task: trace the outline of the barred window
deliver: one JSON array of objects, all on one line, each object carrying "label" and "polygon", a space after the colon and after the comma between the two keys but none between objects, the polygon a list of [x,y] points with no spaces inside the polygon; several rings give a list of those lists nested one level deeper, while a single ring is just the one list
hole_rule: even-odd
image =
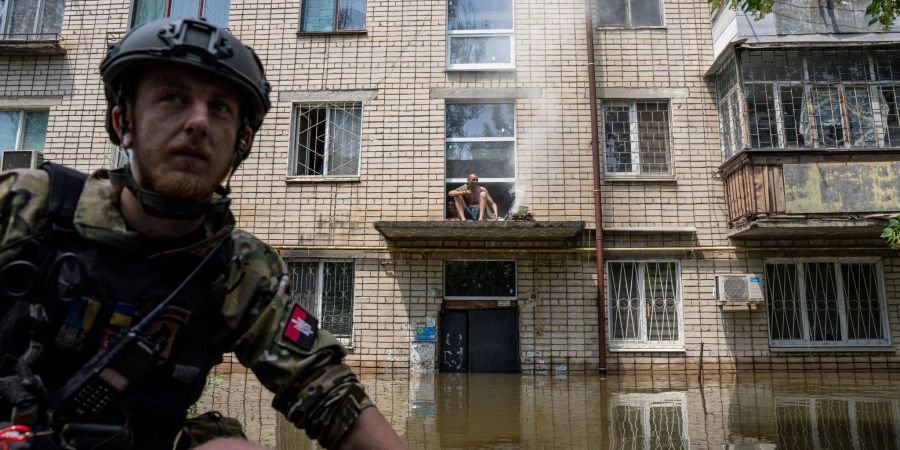
[{"label": "barred window", "polygon": [[690,448],[690,438],[688,430],[687,397],[681,392],[646,393],[612,393],[609,403],[610,413],[610,448],[623,449],[679,449],[686,450]]},{"label": "barred window", "polygon": [[772,262],[766,263],[766,289],[768,308],[770,343],[772,347],[845,346],[889,346],[887,327],[887,311],[884,299],[881,268],[877,262],[865,261],[831,261],[811,260],[807,261]]},{"label": "barred window", "polygon": [[17,40],[37,40],[58,38],[62,26],[64,6],[64,0],[0,0],[0,40],[6,39]]},{"label": "barred window", "polygon": [[680,270],[678,262],[636,261],[609,261],[608,266],[608,292],[610,344],[612,349],[621,348],[683,348],[682,308],[680,290]]},{"label": "barred window", "polygon": [[897,444],[900,440],[900,429],[896,424],[900,423],[900,404],[897,400],[874,397],[835,398],[824,395],[820,397],[775,396],[775,448],[784,449],[807,448],[833,448],[850,449],[855,448],[880,449],[897,448]]},{"label": "barred window", "polygon": [[361,144],[362,106],[358,103],[319,103],[317,104],[302,104],[294,107],[294,142],[291,154],[290,176],[347,176],[358,175],[359,171]]},{"label": "barred window", "polygon": [[448,23],[447,28],[447,69],[452,70],[476,70],[509,69],[514,68],[514,24],[512,0],[452,0],[447,2]]},{"label": "barred window", "polygon": [[669,105],[667,101],[633,101],[629,102],[611,101],[604,101],[602,111],[602,128],[604,132],[605,164],[607,174],[659,175],[671,173],[671,154]]},{"label": "barred window", "polygon": [[[855,148],[900,147],[900,125],[897,114],[897,92],[900,87],[900,74],[897,69],[900,50],[809,50],[758,50],[741,52],[725,64],[717,75],[718,102],[724,158],[728,159],[746,146],[753,148]],[[744,80],[735,79],[738,64]],[[742,130],[749,142],[740,142]],[[745,115],[740,114],[739,107],[745,108]]]},{"label": "barred window", "polygon": [[366,0],[303,0],[301,10],[300,31],[307,32],[361,31],[365,29],[366,9]]},{"label": "barred window", "polygon": [[230,0],[134,0],[130,26],[134,28],[144,23],[163,18],[204,17],[211,23],[225,28],[228,24]]},{"label": "barred window", "polygon": [[291,300],[298,302],[302,307],[317,317],[321,328],[329,331],[337,337],[343,339],[348,339],[352,338],[354,295],[354,263],[350,261],[293,261],[288,263],[288,271],[290,279],[290,294]]}]

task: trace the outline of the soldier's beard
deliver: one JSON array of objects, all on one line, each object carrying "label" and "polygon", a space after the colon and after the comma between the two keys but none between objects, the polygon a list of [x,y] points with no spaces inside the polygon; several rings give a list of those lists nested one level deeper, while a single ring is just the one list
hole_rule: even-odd
[{"label": "soldier's beard", "polygon": [[[205,201],[210,199],[213,193],[227,174],[227,169],[222,173],[213,174],[192,172],[185,170],[172,170],[162,164],[148,164],[142,159],[140,151],[133,151],[132,166],[133,174],[140,187],[165,197],[197,201]],[[206,169],[207,172],[215,169],[209,165]]]}]

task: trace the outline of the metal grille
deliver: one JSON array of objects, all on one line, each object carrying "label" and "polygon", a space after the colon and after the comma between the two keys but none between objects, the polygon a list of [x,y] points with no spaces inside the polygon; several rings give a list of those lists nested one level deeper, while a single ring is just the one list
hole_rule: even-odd
[{"label": "metal grille", "polygon": [[766,283],[770,337],[771,344],[776,346],[819,345],[887,345],[885,326],[886,322],[886,310],[882,298],[880,268],[876,263],[864,262],[859,263],[819,262],[766,263]]},{"label": "metal grille", "polygon": [[342,338],[348,338],[352,337],[353,314],[354,284],[354,262],[295,261],[288,263],[290,282],[290,298],[318,317],[321,328],[329,331],[337,337]]},{"label": "metal grille", "polygon": [[670,173],[670,159],[669,104],[663,101],[637,102],[623,103],[611,102],[603,106],[603,126],[605,141],[606,173],[661,174]]},{"label": "metal grille", "polygon": [[776,398],[775,420],[777,429],[776,442],[778,448],[809,450],[824,448],[864,450],[900,448],[900,404],[895,400],[866,399],[814,398]]},{"label": "metal grille", "polygon": [[609,283],[608,302],[610,310],[610,331],[612,344],[659,346],[681,346],[681,302],[678,285],[678,267],[676,262],[609,262]]},{"label": "metal grille", "polygon": [[[739,137],[743,128],[749,140],[746,144],[753,148],[863,148],[900,146],[900,124],[898,120],[896,95],[900,80],[897,69],[900,52],[894,50],[872,51],[854,49],[850,50],[765,50],[740,52],[739,57],[743,81],[734,78],[734,61],[729,60],[716,76],[724,159],[729,158],[742,148]],[[729,87],[739,83],[744,87],[735,97]],[[738,103],[747,109],[742,116]]]},{"label": "metal grille", "polygon": [[295,110],[295,141],[291,175],[325,175],[336,176],[357,175],[359,168],[361,141],[362,109],[360,103],[322,103],[312,105],[308,104],[298,106]]},{"label": "metal grille", "polygon": [[648,449],[690,449],[690,444],[687,431],[686,400],[683,394],[673,393],[661,393],[657,394],[631,394],[615,395],[611,397],[610,406],[611,448],[641,450]]}]

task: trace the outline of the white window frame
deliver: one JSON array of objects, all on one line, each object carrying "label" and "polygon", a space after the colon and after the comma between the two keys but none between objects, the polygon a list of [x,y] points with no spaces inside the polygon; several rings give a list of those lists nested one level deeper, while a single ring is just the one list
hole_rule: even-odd
[{"label": "white window frame", "polygon": [[[775,396],[775,427],[777,433],[782,423],[778,419],[777,410],[781,407],[795,408],[799,406],[806,408],[809,421],[809,435],[805,435],[812,448],[826,448],[830,442],[823,442],[820,434],[819,405],[822,401],[839,402],[846,402],[846,408],[851,442],[860,443],[859,418],[857,412],[857,405],[867,403],[888,403],[893,417],[893,430],[896,440],[895,445],[900,445],[900,425],[897,421],[900,417],[900,402],[894,399],[884,398],[861,398],[857,397],[847,398],[831,396],[817,397]],[[795,434],[797,429],[792,429]]]},{"label": "white window frame", "polygon": [[[329,101],[327,102],[296,102],[292,103],[291,116],[292,123],[287,176],[293,179],[358,179],[360,174],[363,150],[363,134],[365,119],[365,109],[362,101]],[[294,174],[298,157],[298,146],[300,119],[300,110],[304,107],[309,107],[326,110],[325,147],[327,148],[331,141],[331,130],[328,125],[334,106],[340,104],[358,106],[360,111],[360,120],[359,147],[355,173],[344,175],[334,175],[327,173],[316,175]],[[327,151],[323,163],[323,169],[327,169],[329,154]]]},{"label": "white window frame", "polygon": [[[136,3],[141,0],[129,0],[129,11],[127,25],[127,29],[130,30],[135,28],[133,23],[134,19]],[[162,18],[171,18],[171,3],[178,0],[164,0],[164,9],[167,5],[170,10],[164,10],[163,13]],[[231,16],[230,12],[232,7],[231,0],[229,0],[226,23],[221,26],[227,28],[231,20]],[[201,16],[206,0],[197,0],[198,4],[198,11],[197,16]]]},{"label": "white window frame", "polygon": [[[764,261],[764,274],[769,273],[765,267],[769,264],[794,264],[797,271],[797,283],[800,288],[798,294],[798,302],[800,306],[802,333],[804,337],[802,340],[782,340],[776,341],[772,339],[770,317],[768,310],[771,299],[767,297],[766,312],[769,347],[773,349],[806,349],[851,348],[879,348],[892,346],[885,285],[883,261],[878,258],[824,258],[772,258]],[[840,265],[845,263],[852,263],[875,264],[876,270],[877,288],[880,299],[882,333],[886,338],[881,341],[869,340],[857,342],[852,342],[847,338],[848,330],[847,305],[843,290],[843,280]],[[831,263],[835,272],[838,317],[842,341],[811,341],[806,296],[805,275],[801,265],[805,263]]]},{"label": "white window frame", "polygon": [[[0,41],[10,37],[14,38],[21,35],[9,35],[9,29],[11,25],[10,14],[11,5],[17,1],[30,1],[28,0],[6,0],[5,4],[0,12]],[[57,35],[60,33],[40,33],[43,26],[44,10],[47,0],[33,0],[38,3],[36,10],[37,13],[31,33],[27,33],[26,40],[31,40],[31,37],[38,38],[49,35]],[[66,9],[64,3],[62,8]]]},{"label": "white window frame", "polygon": [[675,406],[681,409],[681,432],[683,449],[690,450],[689,415],[687,405],[687,395],[683,392],[661,392],[659,393],[611,393],[608,406],[610,448],[622,448],[622,443],[615,441],[620,434],[617,428],[615,408],[624,406],[640,409],[641,415],[641,425],[639,429],[644,431],[642,448],[646,450],[654,449],[650,441],[652,426],[650,419],[652,407],[669,406]]},{"label": "white window frame", "polygon": [[634,26],[631,10],[631,4],[635,1],[644,1],[642,0],[626,0],[626,23],[622,25],[607,25],[599,24],[599,19],[598,22],[597,28],[606,29],[657,29],[666,27],[665,2],[667,0],[658,0],[659,9],[660,25],[646,25]]},{"label": "white window frame", "polygon": [[[0,109],[0,112],[19,112],[19,122],[14,148],[0,148],[0,153],[8,150],[11,151],[18,151],[23,150],[22,147],[24,143],[26,114],[32,112],[47,112],[49,118],[49,109],[33,108],[24,108],[20,109]],[[44,131],[46,139],[46,135],[49,130],[49,122],[48,127]],[[33,150],[38,152],[43,153],[45,149]],[[46,140],[45,139],[45,147],[46,145]]]},{"label": "white window frame", "polygon": [[[607,260],[605,277],[606,285],[606,293],[607,335],[610,351],[684,351],[685,339],[684,332],[683,287],[681,261],[672,259],[633,260],[623,259]],[[650,341],[647,329],[645,279],[646,265],[650,263],[674,263],[677,286],[676,293],[676,305],[678,317],[678,340],[662,341]],[[639,265],[637,286],[639,290],[640,309],[642,313],[640,317],[640,340],[618,340],[613,338],[613,315],[610,310],[612,298],[611,291],[611,268],[612,263],[634,263]]]},{"label": "white window frame", "polygon": [[352,263],[354,273],[353,280],[353,287],[352,308],[350,328],[350,335],[346,337],[341,337],[335,336],[341,344],[348,346],[352,345],[353,340],[356,330],[356,300],[357,294],[356,283],[357,265],[355,260],[339,258],[337,259],[291,259],[288,263],[317,263],[315,303],[315,311],[308,311],[319,320],[319,329],[325,329],[322,316],[324,279],[325,275],[324,268],[324,263]]},{"label": "white window frame", "polygon": [[514,280],[515,294],[510,296],[446,296],[442,297],[446,300],[498,300],[502,301],[509,300],[517,300],[518,290],[518,265],[516,260],[504,259],[454,259],[452,260],[445,260],[443,268],[443,283],[442,288],[446,289],[447,283],[447,276],[446,263],[462,262],[503,262],[505,263],[512,262],[514,269]]},{"label": "white window frame", "polygon": [[[601,118],[599,126],[602,138],[604,178],[615,178],[619,177],[634,178],[649,178],[670,177],[674,175],[673,152],[672,117],[672,103],[670,99],[615,99],[601,101],[600,112]],[[664,103],[668,106],[667,112],[668,120],[666,125],[667,131],[667,146],[666,153],[668,170],[664,172],[651,172],[645,173],[641,171],[639,117],[636,104],[641,103]],[[632,171],[613,172],[609,171],[610,166],[607,162],[605,125],[606,124],[604,107],[627,107],[629,111],[629,133],[632,138],[629,144],[632,161]]]},{"label": "white window frame", "polygon": [[[515,29],[487,29],[465,30],[450,30],[449,19],[447,25],[445,56],[447,71],[487,71],[514,70],[516,66],[515,41]],[[505,36],[509,38],[510,56],[510,63],[486,63],[464,64],[451,64],[451,55],[452,42],[453,38],[471,37],[499,37]],[[511,9],[510,13],[513,25],[515,28],[515,0],[511,0]],[[449,18],[449,2],[445,14],[445,18]]]}]

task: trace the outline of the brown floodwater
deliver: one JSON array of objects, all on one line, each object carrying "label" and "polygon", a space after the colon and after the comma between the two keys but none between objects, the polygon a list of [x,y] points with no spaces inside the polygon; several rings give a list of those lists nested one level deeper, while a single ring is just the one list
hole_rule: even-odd
[{"label": "brown floodwater", "polygon": [[[781,373],[708,374],[701,379],[696,375],[607,375],[429,374],[364,374],[362,378],[375,402],[412,449],[498,449],[521,448],[558,449],[713,449],[717,450],[832,449],[869,450],[900,449],[900,373],[833,373],[797,372]],[[278,419],[276,432],[267,425],[255,431],[269,448],[291,449],[312,447],[304,435]]]}]

